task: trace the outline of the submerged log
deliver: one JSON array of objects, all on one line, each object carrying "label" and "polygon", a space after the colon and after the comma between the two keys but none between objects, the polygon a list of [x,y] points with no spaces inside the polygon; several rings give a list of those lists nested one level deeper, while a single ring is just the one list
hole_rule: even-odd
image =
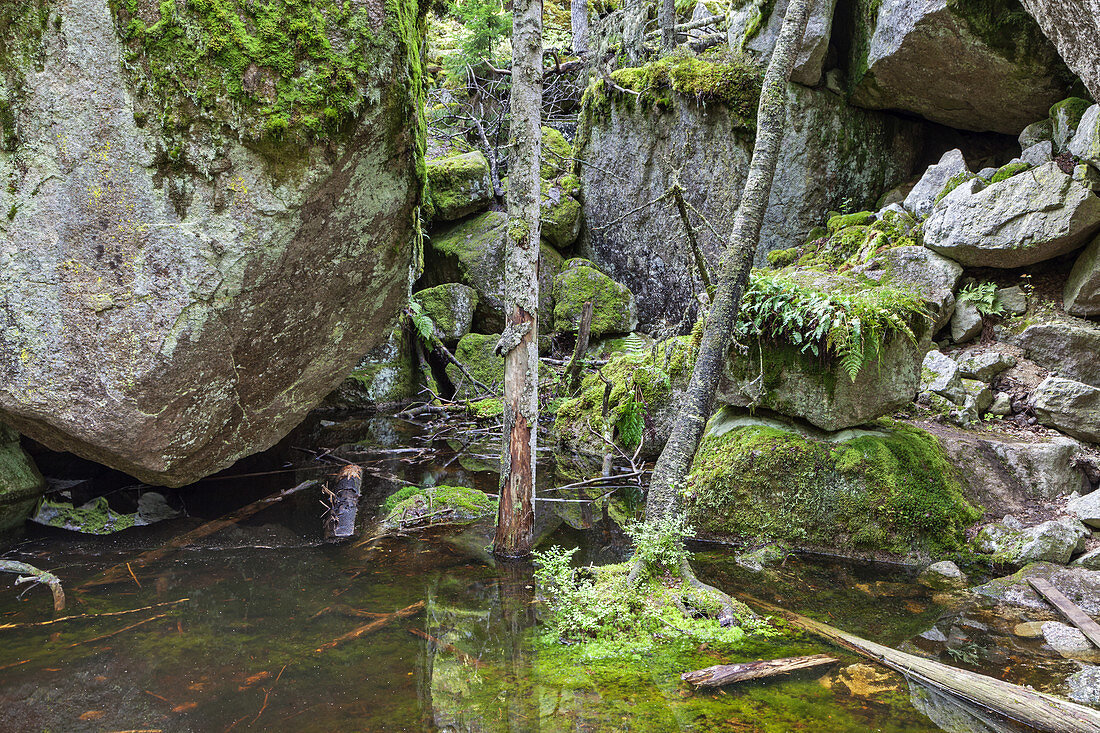
[{"label": "submerged log", "polygon": [[1034,690],[907,653],[870,641],[757,599],[743,599],[757,608],[787,619],[789,623],[881,664],[910,678],[1011,719],[1051,733],[1095,733],[1100,730],[1100,711]]},{"label": "submerged log", "polygon": [[808,656],[784,658],[726,665],[718,665],[682,674],[681,679],[699,688],[713,688],[739,682],[787,674],[800,670],[813,668],[836,663],[838,659],[822,654]]},{"label": "submerged log", "polygon": [[362,469],[356,465],[346,465],[338,475],[334,490],[327,492],[330,497],[329,509],[325,516],[324,530],[326,541],[335,542],[348,539],[354,535],[355,524],[362,483]]},{"label": "submerged log", "polygon": [[1071,601],[1047,580],[1040,578],[1029,578],[1028,581],[1035,591],[1048,601],[1052,605],[1068,620],[1081,631],[1095,646],[1100,647],[1100,625],[1089,616],[1079,607]]}]

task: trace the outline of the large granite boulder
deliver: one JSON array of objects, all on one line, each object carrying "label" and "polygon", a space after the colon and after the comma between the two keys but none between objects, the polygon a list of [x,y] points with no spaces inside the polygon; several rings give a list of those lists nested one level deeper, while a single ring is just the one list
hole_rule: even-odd
[{"label": "large granite boulder", "polygon": [[1086,320],[1038,322],[1010,340],[1023,348],[1027,357],[1045,369],[1056,372],[1060,376],[1100,388],[1100,327]]},{"label": "large granite boulder", "polygon": [[1045,34],[1053,43],[1070,69],[1082,80],[1094,98],[1100,98],[1100,66],[1096,61],[1100,56],[1100,15],[1093,0],[1022,0],[1023,6],[1035,19]]},{"label": "large granite boulder", "polygon": [[1069,142],[1067,147],[1070,153],[1094,167],[1100,169],[1100,105],[1094,104],[1085,111],[1076,128],[1074,136]]},{"label": "large granite boulder", "polygon": [[1032,406],[1040,423],[1054,428],[1085,441],[1100,443],[1100,389],[1080,382],[1055,376],[1049,376],[1031,394]]},{"label": "large granite boulder", "polygon": [[852,63],[853,83],[852,103],[870,108],[906,110],[951,127],[1016,135],[1024,126],[1045,115],[1052,104],[1065,97],[1072,77],[1035,22],[1011,0],[996,0],[982,4],[944,0],[882,0],[869,40],[858,38],[864,30],[858,27]]},{"label": "large granite boulder", "polygon": [[1084,550],[1085,542],[1090,533],[1085,525],[1074,519],[1050,520],[1037,525],[1026,527],[1012,517],[1006,517],[1004,521],[985,526],[974,539],[974,546],[980,552],[992,555],[995,562],[1019,565],[1035,562],[1051,562],[1065,564],[1069,562],[1073,554]]},{"label": "large granite boulder", "polygon": [[[731,14],[731,21],[728,27],[728,40],[731,48],[741,48],[751,53],[765,66],[769,61],[779,36],[789,0],[777,0],[770,4],[762,0],[754,0]],[[825,0],[812,4],[803,37],[791,76],[791,81],[807,86],[816,86],[821,79],[832,30],[832,24],[837,0]]]},{"label": "large granite boulder", "polygon": [[39,498],[46,488],[46,484],[34,463],[21,447],[19,434],[0,422],[0,534],[19,525],[31,514]]},{"label": "large granite boulder", "polygon": [[[716,65],[716,72],[700,71],[699,77],[731,80],[719,99],[658,87],[647,92],[653,102],[607,89],[601,82],[587,92],[576,141],[578,158],[594,164],[581,166],[586,227],[580,242],[581,252],[636,295],[640,323],[678,322],[700,288],[692,255],[677,209],[667,204],[644,205],[668,193],[675,167],[686,201],[701,212],[719,234],[691,215],[702,251],[713,269],[726,245],[723,232],[729,232],[751,159],[756,92],[750,78],[736,76],[736,67]],[[791,85],[788,89],[788,122],[763,227],[756,264],[763,265],[768,251],[801,245],[826,210],[841,208],[846,197],[854,207],[870,207],[883,191],[907,179],[919,158],[926,128],[923,124],[884,113],[851,108],[833,93]],[[615,71],[616,84],[642,89],[649,79],[636,80],[648,67]],[[638,164],[644,161],[675,161],[674,166]]]},{"label": "large granite boulder", "polygon": [[[490,211],[461,221],[432,235],[425,250],[425,270],[419,285],[429,287],[458,281],[473,288],[478,295],[474,319],[474,330],[501,331],[504,323],[504,259],[507,217],[504,213]],[[539,314],[541,323],[549,323],[553,316],[553,282],[561,267],[564,258],[543,241],[540,246],[539,281]]]},{"label": "large granite boulder", "polygon": [[591,301],[593,305],[593,312],[590,324],[590,333],[594,338],[607,334],[624,334],[633,331],[637,324],[636,310],[633,296],[628,289],[602,272],[589,261],[579,258],[574,258],[565,263],[553,282],[554,315],[552,325],[553,332],[578,332],[585,303]]},{"label": "large granite boulder", "polygon": [[[275,443],[346,376],[363,354],[384,340],[409,291],[422,178],[416,4],[288,5],[275,22],[255,30],[268,4],[230,3],[243,20],[231,35],[207,3],[80,1],[7,4],[0,14],[0,91],[3,127],[0,251],[0,418],[40,442],[115,467],[151,484],[185,485]],[[181,23],[188,32],[159,33]],[[309,42],[296,29],[310,26]]]},{"label": "large granite boulder", "polygon": [[1023,172],[983,188],[977,179],[963,183],[936,204],[924,227],[924,245],[967,266],[1016,268],[1047,260],[1072,251],[1088,241],[1091,234],[1100,229],[1100,198],[1084,185],[1061,171],[1056,163],[1052,162]]},{"label": "large granite boulder", "polygon": [[1100,315],[1100,235],[1081,252],[1076,259],[1068,277],[1063,292],[1063,303],[1066,311],[1073,315],[1086,317]]},{"label": "large granite boulder", "polygon": [[934,319],[932,331],[936,332],[950,321],[956,305],[954,290],[964,270],[961,265],[922,246],[908,245],[886,249],[875,255],[865,266],[858,268],[861,273],[872,279],[917,291],[921,294]]},{"label": "large granite boulder", "polygon": [[944,189],[948,182],[958,176],[969,172],[961,150],[953,149],[944,153],[938,162],[929,166],[923,175],[906,196],[904,202],[904,207],[919,217],[925,217],[930,214],[938,196]]}]

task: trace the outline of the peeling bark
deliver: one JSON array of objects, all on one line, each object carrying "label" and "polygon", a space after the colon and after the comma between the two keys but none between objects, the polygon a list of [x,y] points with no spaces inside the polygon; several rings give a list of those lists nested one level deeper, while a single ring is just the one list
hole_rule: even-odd
[{"label": "peeling bark", "polygon": [[516,341],[505,344],[504,417],[499,510],[493,554],[505,558],[528,557],[533,545],[535,462],[538,410],[538,271],[540,228],[540,168],[542,79],[542,3],[538,0],[513,0],[512,67],[509,179],[507,198],[508,225],[505,261],[505,291],[506,333],[522,334]]},{"label": "peeling bark", "polygon": [[769,199],[785,124],[786,89],[807,23],[811,0],[791,0],[765,77],[758,108],[758,125],[752,160],[729,242],[720,261],[717,288],[689,386],[669,439],[655,467],[647,499],[646,521],[653,522],[680,512],[680,489],[686,479],[712,409],[716,390],[729,347],[741,297],[746,286],[760,235],[765,210]]}]

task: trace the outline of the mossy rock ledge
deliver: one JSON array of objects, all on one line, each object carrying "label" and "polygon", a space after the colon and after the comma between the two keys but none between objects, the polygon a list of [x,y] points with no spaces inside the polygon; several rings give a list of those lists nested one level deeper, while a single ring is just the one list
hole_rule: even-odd
[{"label": "mossy rock ledge", "polygon": [[419,528],[428,525],[469,523],[496,511],[497,497],[475,489],[455,486],[442,485],[431,487],[409,486],[396,492],[384,501],[382,509],[384,516],[382,523],[384,529],[390,530]]},{"label": "mossy rock ledge", "polygon": [[637,313],[633,295],[627,287],[617,282],[601,271],[590,261],[580,258],[574,258],[565,263],[553,283],[554,313],[553,328],[554,332],[577,332],[585,303],[590,301],[594,304],[590,331],[593,337],[609,334],[625,334],[633,331],[638,325]]},{"label": "mossy rock ledge", "polygon": [[0,340],[0,420],[53,449],[70,451],[157,485],[186,485],[276,443],[346,376],[364,354],[385,341],[408,295],[417,244],[417,214],[424,182],[421,69],[422,19],[416,2],[342,3],[331,0],[164,2],[154,0],[5,3],[0,12],[0,94],[7,123],[0,158],[0,207],[8,217],[0,232],[0,296],[5,304]]},{"label": "mossy rock ledge", "polygon": [[946,557],[965,549],[965,531],[982,513],[967,502],[955,470],[935,437],[909,425],[885,422],[861,429],[828,433],[791,419],[749,415],[727,406],[711,419],[683,492],[690,523],[703,535],[724,539],[747,537],[781,540],[800,548],[826,551],[854,557],[888,557],[920,562]]},{"label": "mossy rock ledge", "polygon": [[477,151],[434,159],[427,162],[427,190],[426,211],[434,220],[449,221],[457,219],[486,208],[491,201],[493,196],[489,165],[484,155]]},{"label": "mossy rock ledge", "polygon": [[46,488],[45,482],[34,463],[20,445],[20,435],[0,422],[0,533],[21,525],[32,512],[40,496]]}]

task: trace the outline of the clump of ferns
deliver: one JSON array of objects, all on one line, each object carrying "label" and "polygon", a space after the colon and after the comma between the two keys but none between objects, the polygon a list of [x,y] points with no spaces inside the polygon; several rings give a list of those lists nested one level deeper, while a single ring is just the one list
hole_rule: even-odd
[{"label": "clump of ferns", "polygon": [[878,362],[893,339],[900,337],[916,343],[931,321],[931,317],[920,296],[910,291],[882,285],[869,281],[865,283],[854,280],[842,287],[830,282],[828,290],[817,287],[789,273],[757,271],[753,273],[741,303],[735,337],[742,343],[751,340],[788,343],[803,353],[827,362],[839,361],[840,368],[853,382],[866,364]]}]

